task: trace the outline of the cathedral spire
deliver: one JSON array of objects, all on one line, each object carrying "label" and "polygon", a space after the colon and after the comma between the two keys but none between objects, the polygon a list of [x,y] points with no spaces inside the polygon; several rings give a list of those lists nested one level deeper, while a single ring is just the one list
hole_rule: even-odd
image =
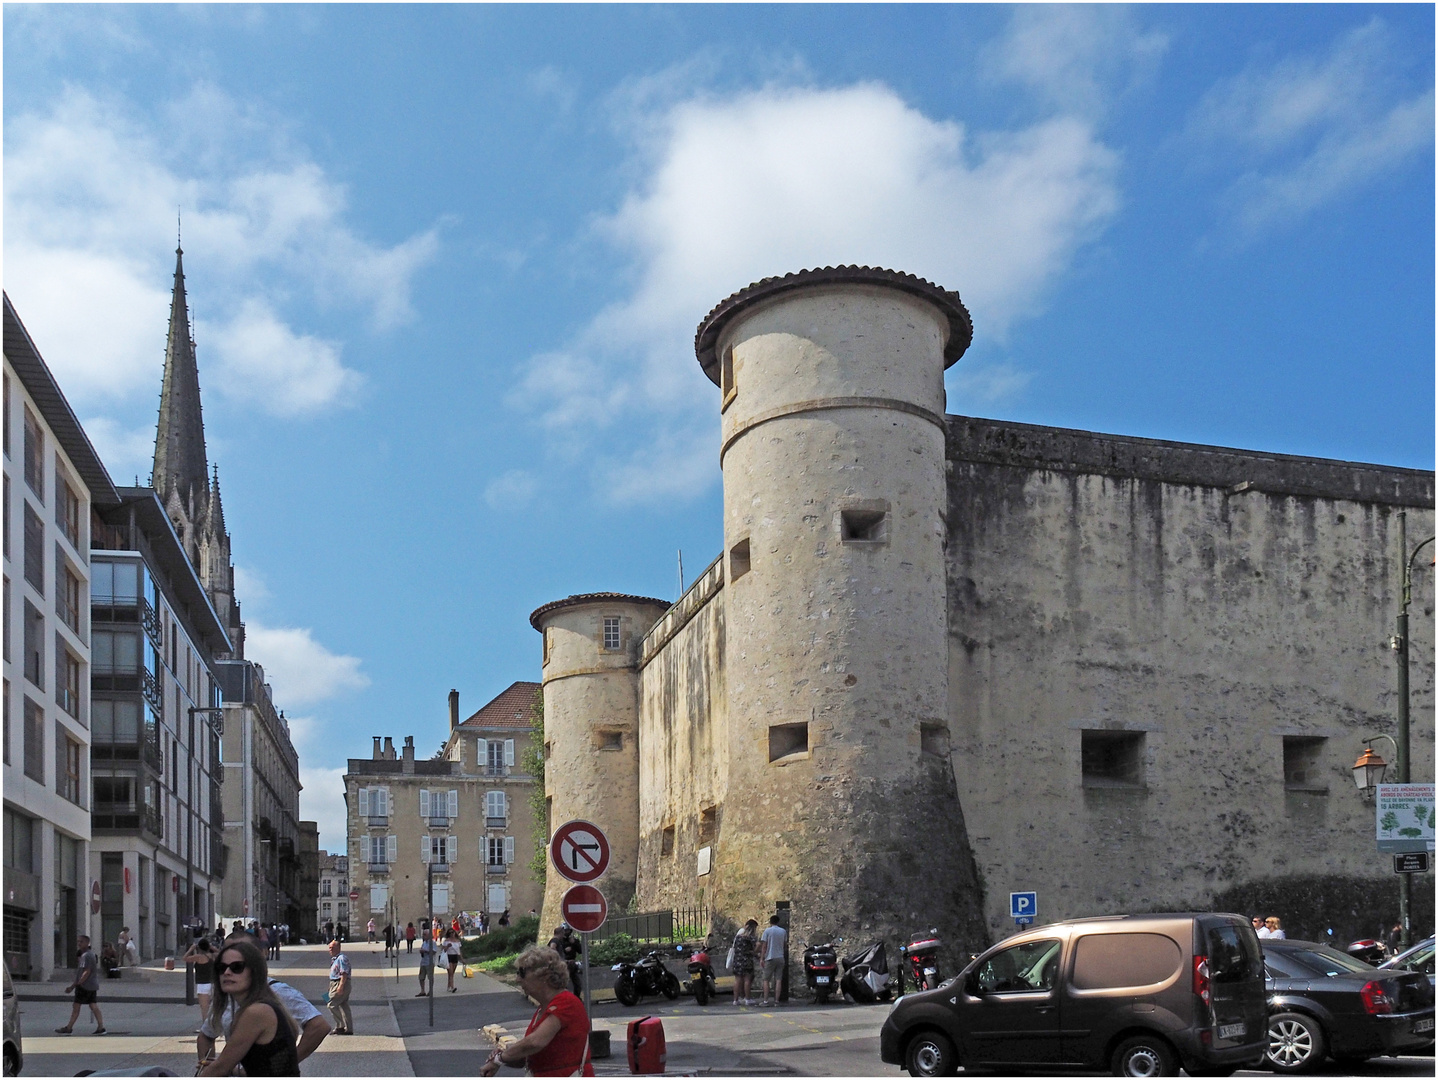
[{"label": "cathedral spire", "polygon": [[195,505],[208,494],[209,484],[195,347],[191,332],[185,290],[181,248],[177,245],[175,272],[153,468],[152,485],[166,500],[171,492],[177,492],[186,506]]}]

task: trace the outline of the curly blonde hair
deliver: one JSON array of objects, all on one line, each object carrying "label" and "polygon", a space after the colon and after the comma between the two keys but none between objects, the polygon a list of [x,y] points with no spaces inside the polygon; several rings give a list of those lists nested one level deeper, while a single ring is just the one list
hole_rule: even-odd
[{"label": "curly blonde hair", "polygon": [[516,973],[521,977],[541,975],[549,985],[556,989],[566,989],[569,984],[569,973],[566,961],[553,948],[531,945],[522,951],[515,962]]}]

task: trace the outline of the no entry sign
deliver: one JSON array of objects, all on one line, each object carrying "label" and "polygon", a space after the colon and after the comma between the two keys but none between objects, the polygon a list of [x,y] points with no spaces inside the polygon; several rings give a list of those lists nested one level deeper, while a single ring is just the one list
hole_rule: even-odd
[{"label": "no entry sign", "polygon": [[594,881],[606,872],[610,857],[610,847],[605,833],[596,825],[587,821],[578,820],[565,823],[555,832],[550,845],[551,860],[560,874],[571,881],[583,884]]},{"label": "no entry sign", "polygon": [[607,902],[601,892],[593,886],[580,884],[572,887],[563,895],[561,902],[561,917],[578,931],[586,933],[595,931],[603,924],[607,916]]}]

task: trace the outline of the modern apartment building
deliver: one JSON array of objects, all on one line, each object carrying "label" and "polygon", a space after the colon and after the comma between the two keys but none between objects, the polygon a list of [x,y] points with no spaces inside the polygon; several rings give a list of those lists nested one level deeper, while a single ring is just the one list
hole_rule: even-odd
[{"label": "modern apartment building", "polygon": [[391,738],[375,736],[371,759],[350,759],[345,778],[352,887],[361,894],[353,912],[353,924],[390,915],[401,924],[425,917],[429,911],[428,884],[433,869],[433,910],[436,916],[452,917],[459,912],[524,912],[540,905],[543,891],[529,867],[536,831],[546,828],[532,811],[529,797],[536,780],[518,766],[532,738],[537,738],[532,711],[539,685],[517,681],[461,724],[457,691],[450,694],[450,735],[436,757],[416,760],[413,736],[407,737],[398,755]]},{"label": "modern apartment building", "polygon": [[72,963],[77,933],[93,933],[89,905],[100,884],[89,875],[90,817],[90,537],[93,513],[118,505],[119,497],[106,471],[7,296],[3,299],[3,488],[3,637],[4,959],[14,977],[43,980]]},{"label": "modern apartment building", "polygon": [[348,926],[350,910],[348,857],[342,854],[331,854],[322,849],[319,854],[319,870],[316,926],[322,934],[326,926]]}]

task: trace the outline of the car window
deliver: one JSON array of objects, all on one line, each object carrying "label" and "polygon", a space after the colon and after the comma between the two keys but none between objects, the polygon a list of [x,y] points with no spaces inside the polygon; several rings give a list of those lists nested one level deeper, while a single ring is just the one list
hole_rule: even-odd
[{"label": "car window", "polygon": [[1073,986],[1079,990],[1148,986],[1166,982],[1179,971],[1182,965],[1182,951],[1177,943],[1165,935],[1153,933],[1084,934],[1076,943],[1074,957]]},{"label": "car window", "polygon": [[1408,952],[1399,956],[1383,966],[1400,968],[1430,974],[1434,973],[1435,948],[1433,944],[1414,948]]},{"label": "car window", "polygon": [[1209,975],[1214,983],[1240,982],[1253,976],[1259,969],[1261,954],[1258,948],[1258,940],[1250,928],[1227,923],[1208,926],[1206,932]]},{"label": "car window", "polygon": [[975,987],[980,994],[993,993],[1045,991],[1056,985],[1061,942],[1056,939],[1046,939],[1012,946],[988,957],[979,967],[975,974]]},{"label": "car window", "polygon": [[1358,973],[1375,971],[1373,967],[1349,955],[1323,945],[1319,945],[1309,948],[1283,950],[1281,955],[1307,968],[1310,972],[1326,976],[1344,973]]},{"label": "car window", "polygon": [[1269,977],[1280,978],[1309,978],[1313,973],[1291,959],[1287,954],[1266,950],[1263,955]]}]

